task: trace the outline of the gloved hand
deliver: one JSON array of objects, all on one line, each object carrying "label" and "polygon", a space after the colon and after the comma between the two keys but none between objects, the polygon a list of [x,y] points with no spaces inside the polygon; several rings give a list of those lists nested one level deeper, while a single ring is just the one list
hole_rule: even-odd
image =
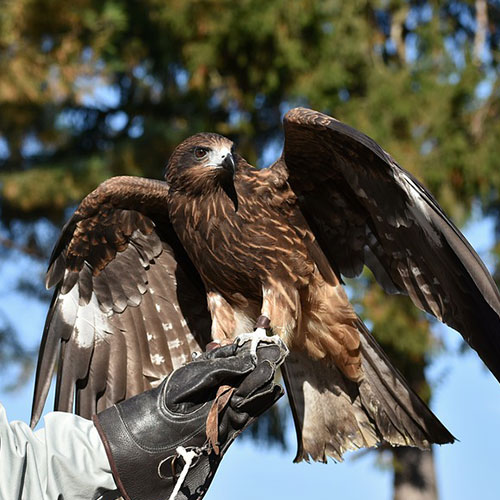
[{"label": "gloved hand", "polygon": [[201,499],[205,495],[224,453],[237,436],[261,414],[273,405],[283,394],[283,389],[273,382],[275,371],[283,361],[288,351],[283,344],[260,342],[257,347],[256,356],[250,352],[250,341],[239,346],[235,343],[202,354],[198,358],[173,372],[158,387],[116,405],[94,416],[94,422],[104,443],[116,483],[126,500],[187,500]]}]

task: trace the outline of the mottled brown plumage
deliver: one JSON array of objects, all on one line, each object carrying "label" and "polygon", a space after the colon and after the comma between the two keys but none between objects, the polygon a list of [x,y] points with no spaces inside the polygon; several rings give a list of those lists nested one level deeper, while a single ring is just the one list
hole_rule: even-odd
[{"label": "mottled brown plumage", "polygon": [[283,370],[298,435],[298,459],[326,460],[327,455],[340,460],[345,450],[384,443],[425,447],[454,439],[407,385],[355,313],[343,289],[340,275],[356,276],[367,264],[387,291],[408,293],[416,305],[457,328],[477,351],[498,379],[500,375],[500,296],[479,257],[425,189],[371,139],[330,117],[297,107],[285,116],[285,145],[281,158],[267,170],[256,170],[234,152],[231,140],[215,134],[197,134],[179,145],[170,158],[164,182],[126,177],[110,179],[86,198],[65,227],[52,256],[46,284],[57,287],[46,324],[37,373],[33,422],[39,418],[61,344],[56,408],[71,411],[76,393],[76,410],[85,416],[157,383],[169,371],[188,360],[191,351],[203,348],[210,338],[225,339],[250,331],[260,315],[268,316],[273,331],[284,339],[292,351]]},{"label": "mottled brown plumage", "polygon": [[[168,198],[168,209],[171,223],[200,274],[208,292],[212,317],[219,318],[212,323],[212,337],[216,339],[235,336],[241,329],[236,330],[237,318],[249,318],[244,323],[245,327],[255,322],[261,313],[270,318],[272,329],[286,340],[291,347],[306,351],[313,359],[331,359],[351,380],[360,380],[362,376],[358,333],[355,324],[357,317],[335,275],[328,269],[324,277],[320,272],[314,256],[322,253],[298,207],[297,199],[287,183],[286,169],[280,164],[269,170],[257,170],[237,156],[234,176],[223,169],[213,170],[201,165],[191,166],[192,160],[186,159],[185,152],[193,145],[203,144],[215,150],[224,146],[229,152],[233,145],[228,139],[214,135],[203,135],[190,138],[173,154],[168,166],[166,179],[172,189]],[[238,197],[238,211],[225,191],[225,178],[233,184]],[[224,316],[218,312],[218,307],[227,312]]]}]

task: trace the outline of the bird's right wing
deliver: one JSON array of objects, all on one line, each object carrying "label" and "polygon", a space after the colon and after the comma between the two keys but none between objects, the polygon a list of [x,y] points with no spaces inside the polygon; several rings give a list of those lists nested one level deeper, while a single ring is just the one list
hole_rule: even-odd
[{"label": "bird's right wing", "polygon": [[47,287],[56,287],[46,322],[38,360],[31,424],[36,425],[42,413],[54,370],[57,363],[55,410],[74,411],[87,418],[113,404],[150,388],[161,381],[171,371],[191,359],[191,352],[203,350],[210,337],[210,320],[203,284],[173,230],[168,219],[166,204],[168,185],[164,182],[132,177],[117,177],[105,182],[84,199],[75,213],[65,226],[53,252],[47,276]]}]

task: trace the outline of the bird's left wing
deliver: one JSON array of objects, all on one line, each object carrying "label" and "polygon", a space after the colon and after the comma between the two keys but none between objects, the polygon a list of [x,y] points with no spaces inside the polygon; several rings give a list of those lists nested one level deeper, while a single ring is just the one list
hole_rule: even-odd
[{"label": "bird's left wing", "polygon": [[31,426],[35,426],[41,415],[56,364],[58,365],[55,404],[55,410],[74,411],[88,419],[93,413],[154,386],[171,371],[189,360],[193,351],[202,351],[209,340],[211,320],[207,309],[204,288],[197,273],[178,240],[169,222],[165,200],[168,195],[168,185],[164,182],[132,177],[116,177],[105,182],[85,198],[64,228],[52,255],[47,276],[47,287],[56,287],[46,322],[38,360]]},{"label": "bird's left wing", "polygon": [[272,168],[285,169],[290,186],[297,196],[302,211],[333,268],[349,278],[358,275],[366,264],[387,291],[407,293],[416,305],[456,329],[476,351],[494,375],[500,382],[500,294],[484,264],[459,230],[446,216],[432,195],[373,140],[360,132],[322,113],[297,107],[288,112],[284,119],[285,143],[282,157]]}]

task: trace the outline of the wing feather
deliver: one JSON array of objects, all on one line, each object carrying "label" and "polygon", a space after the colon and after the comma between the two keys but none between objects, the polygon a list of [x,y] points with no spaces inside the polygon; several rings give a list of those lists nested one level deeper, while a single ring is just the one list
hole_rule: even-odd
[{"label": "wing feather", "polygon": [[[33,427],[40,418],[56,364],[58,364],[55,410],[74,411],[85,417],[157,384],[173,369],[186,362],[194,350],[203,350],[209,339],[210,321],[204,289],[196,271],[176,237],[164,212],[169,188],[165,183],[132,178],[117,178],[102,185],[85,199],[64,228],[52,255],[46,283],[56,287],[44,330],[38,362],[32,417]],[[150,204],[144,203],[144,196],[150,192],[155,195]],[[116,196],[126,191],[126,196]]]},{"label": "wing feather", "polygon": [[287,113],[284,120],[285,144],[282,157],[273,168],[286,168],[290,186],[297,195],[301,209],[332,266],[348,277],[354,277],[362,271],[364,265],[370,267],[379,283],[390,293],[407,293],[416,305],[456,329],[476,351],[498,380],[500,380],[500,294],[484,264],[459,230],[446,216],[430,193],[409,173],[402,168],[372,139],[352,128],[324,114],[302,108],[296,108]]}]

